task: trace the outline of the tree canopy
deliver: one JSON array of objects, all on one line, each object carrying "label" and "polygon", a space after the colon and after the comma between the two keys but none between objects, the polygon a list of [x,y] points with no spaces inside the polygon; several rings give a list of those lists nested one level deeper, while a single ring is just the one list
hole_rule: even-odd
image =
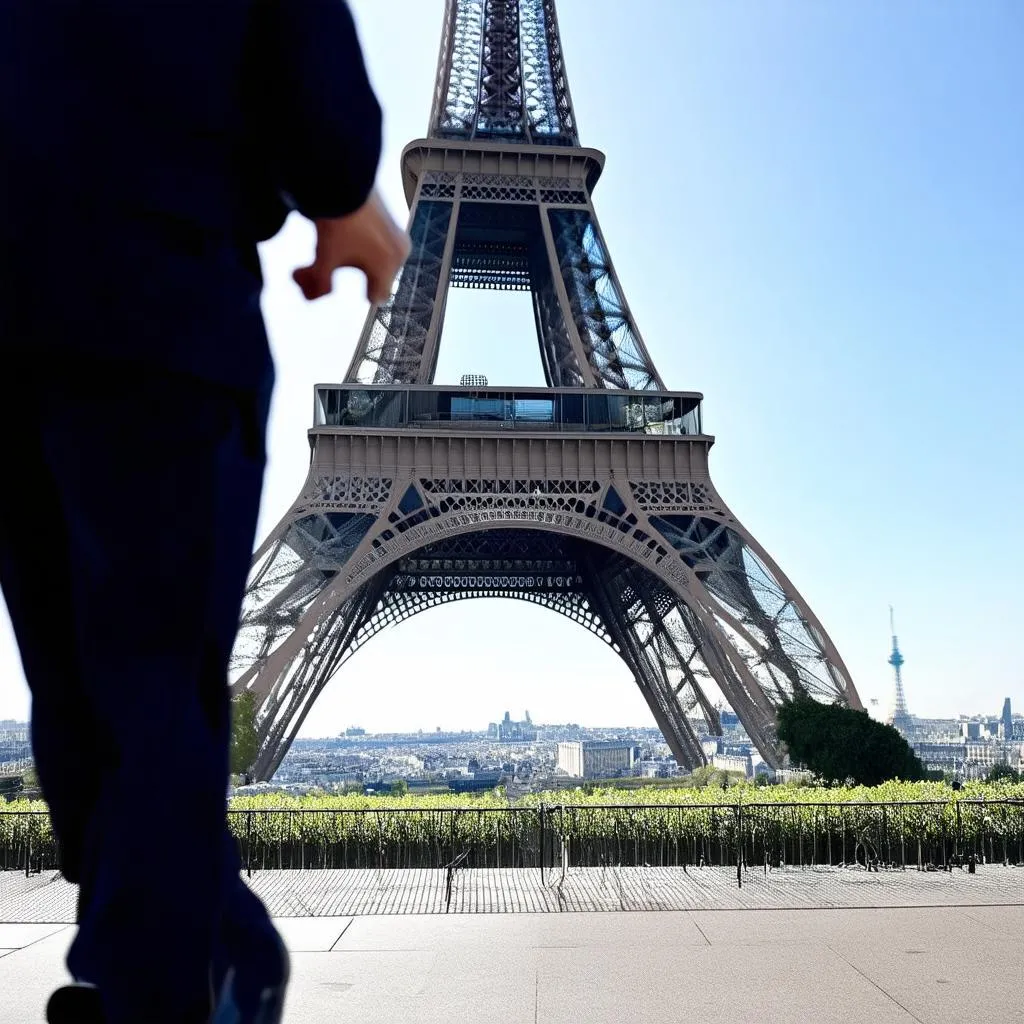
[{"label": "tree canopy", "polygon": [[246,691],[232,700],[231,744],[230,751],[230,771],[234,774],[243,775],[250,771],[259,753],[259,740],[256,723],[257,702],[255,694]]},{"label": "tree canopy", "polygon": [[799,697],[782,705],[778,711],[778,737],[786,744],[793,762],[799,763],[826,781],[836,783],[852,780],[856,784],[875,786],[891,779],[914,781],[926,777],[923,766],[901,734],[894,727],[875,721],[865,712],[833,704],[823,704],[806,697]]},{"label": "tree canopy", "polygon": [[985,781],[990,783],[1003,781],[1010,782],[1017,782],[1024,781],[1024,773],[1017,771],[1005,762],[1001,762],[994,765],[989,771],[986,777]]}]

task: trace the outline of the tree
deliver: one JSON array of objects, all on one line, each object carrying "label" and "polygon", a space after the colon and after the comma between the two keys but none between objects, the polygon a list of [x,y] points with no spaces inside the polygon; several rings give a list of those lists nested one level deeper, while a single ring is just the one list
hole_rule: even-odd
[{"label": "tree", "polygon": [[742,772],[731,772],[708,764],[695,769],[687,776],[682,777],[679,783],[681,788],[693,788],[698,789],[719,787],[725,790],[731,785],[743,782],[746,778]]},{"label": "tree", "polygon": [[1003,781],[1012,782],[1022,781],[1022,774],[1015,770],[1008,764],[1003,761],[994,765],[987,774],[985,781],[990,783]]},{"label": "tree", "polygon": [[23,788],[23,780],[21,776],[11,775],[0,776],[0,800],[14,800],[19,796]]},{"label": "tree", "polygon": [[849,779],[860,785],[877,785],[890,779],[919,780],[925,777],[924,768],[906,741],[894,727],[877,722],[864,712],[833,704],[823,704],[803,695],[781,705],[778,711],[778,735],[789,751],[791,758],[828,782],[841,783]]},{"label": "tree", "polygon": [[407,795],[409,791],[408,781],[399,779],[392,782],[389,788],[390,795],[394,797],[403,797]]},{"label": "tree", "polygon": [[244,775],[250,771],[258,755],[260,745],[256,722],[257,701],[254,693],[246,691],[232,700],[231,744],[230,749],[230,770],[233,774]]}]

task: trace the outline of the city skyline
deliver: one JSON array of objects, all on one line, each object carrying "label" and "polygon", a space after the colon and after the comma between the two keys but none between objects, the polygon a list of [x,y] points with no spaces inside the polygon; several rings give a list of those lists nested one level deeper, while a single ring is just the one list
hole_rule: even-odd
[{"label": "city skyline", "polygon": [[[439,719],[436,714],[433,720],[412,723],[409,715],[396,717],[390,714],[386,723],[374,719],[342,721],[331,727],[332,731],[321,733],[303,732],[301,738],[330,740],[344,735],[347,730],[360,730],[369,737],[423,733],[427,735],[438,731],[451,734],[465,733],[486,734],[490,725],[498,723],[506,711],[511,712],[513,723],[524,721],[527,709],[523,709],[524,719],[516,719],[518,705],[502,706],[500,713],[492,709],[489,716],[482,718],[466,713],[455,723],[447,715]],[[571,717],[530,712],[531,724],[538,729],[574,726],[589,730],[630,731],[658,728],[650,719],[598,720],[592,716],[586,716],[589,720],[581,720],[578,706]],[[1000,708],[965,708],[950,716],[909,716],[913,722],[951,721],[993,721],[1002,717],[1001,705],[1005,702],[1000,702]],[[0,726],[15,725],[20,727],[28,724],[25,718],[0,718]],[[1014,703],[1013,718],[1019,721],[1024,715]]]},{"label": "city skyline", "polygon": [[[1024,556],[956,510],[968,494],[985,493],[987,509],[1019,506],[1024,487],[1006,468],[1024,445],[1013,388],[1024,362],[1011,340],[1023,321],[1020,175],[1024,140],[1010,103],[1024,76],[1011,57],[1022,22],[1006,5],[952,6],[918,17],[880,5],[809,6],[741,3],[724,10],[696,4],[658,5],[662,38],[648,39],[645,20],[615,4],[562,2],[559,13],[583,141],[608,152],[608,167],[596,193],[606,234],[646,343],[671,386],[703,390],[715,480],[822,617],[872,714],[884,716],[890,697],[888,603],[898,607],[908,706],[917,717],[957,715],[966,693],[983,708],[1022,694],[1021,675],[1010,631],[997,628],[1024,613],[1014,582],[1024,568]],[[382,635],[319,700],[302,734],[321,734],[328,721],[367,722],[384,713],[430,721],[430,710],[457,704],[470,720],[495,704],[534,707],[545,693],[578,710],[565,721],[651,720],[645,704],[618,658],[591,636],[538,609],[495,600],[435,610]],[[288,277],[310,249],[311,230],[295,218],[262,252],[268,285],[264,304],[279,369],[260,537],[292,499],[305,470],[313,383],[341,379],[366,312],[355,275],[339,275],[339,295],[307,307]],[[442,4],[352,3],[387,117],[381,186],[391,208],[404,216],[396,159],[404,144],[425,131],[434,66]],[[494,294],[452,293],[437,380],[483,371],[493,383],[539,384],[540,363],[521,340],[533,336],[532,313],[520,295],[498,296],[508,315],[494,318]],[[0,628],[0,717],[25,717],[28,702],[6,620]],[[669,93],[655,87],[656,65],[671,60],[679,75]],[[679,265],[668,297],[659,265]],[[479,343],[486,311],[490,346]]]}]

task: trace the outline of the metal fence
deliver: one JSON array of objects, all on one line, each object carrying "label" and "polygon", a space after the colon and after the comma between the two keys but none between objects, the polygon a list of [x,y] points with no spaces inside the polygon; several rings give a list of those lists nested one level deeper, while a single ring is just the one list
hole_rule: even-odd
[{"label": "metal fence", "polygon": [[0,871],[22,870],[27,874],[44,870],[59,868],[59,849],[53,834],[48,813],[44,811],[10,811],[0,810]]},{"label": "metal fence", "polygon": [[[236,839],[245,871],[296,869],[495,867],[563,868],[581,866],[735,867],[741,881],[743,868],[794,866],[858,866],[871,870],[989,864],[1024,865],[1024,800],[964,800],[886,803],[756,803],[742,804],[604,805],[542,804],[538,806],[332,810],[280,809],[236,810],[228,812],[228,827]],[[46,812],[0,811],[0,870],[40,871],[59,867],[59,853]]]}]

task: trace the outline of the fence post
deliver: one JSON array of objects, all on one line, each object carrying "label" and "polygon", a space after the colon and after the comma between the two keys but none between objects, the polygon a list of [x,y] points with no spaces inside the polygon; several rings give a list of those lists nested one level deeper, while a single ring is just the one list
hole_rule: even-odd
[{"label": "fence post", "polygon": [[961,831],[962,827],[961,816],[960,801],[956,799],[955,804],[956,828],[954,838],[954,857],[959,863],[961,855]]},{"label": "fence post", "polygon": [[31,826],[27,832],[26,841],[25,870],[26,879],[30,877],[31,855],[31,843],[32,841]]},{"label": "fence post", "polygon": [[889,865],[892,861],[892,856],[890,836],[888,826],[887,806],[883,804],[882,809],[882,829],[885,839]]},{"label": "fence post", "polygon": [[739,798],[737,806],[737,878],[738,888],[742,888],[742,869],[744,850],[743,823],[743,811],[742,798]]},{"label": "fence post", "polygon": [[540,829],[539,844],[539,848],[542,886],[545,884],[545,850],[546,840],[545,817],[545,805],[542,801],[540,805],[539,822]]},{"label": "fence post", "polygon": [[[566,838],[567,833],[562,821],[564,806],[560,810],[561,859],[561,881],[564,883],[569,867],[569,843]],[[573,830],[573,826],[575,823],[575,811],[571,806],[569,811],[570,819],[570,834]]]},{"label": "fence post", "polygon": [[251,878],[252,839],[252,810],[250,809],[246,812],[247,816],[246,853],[246,869],[247,877]]}]

